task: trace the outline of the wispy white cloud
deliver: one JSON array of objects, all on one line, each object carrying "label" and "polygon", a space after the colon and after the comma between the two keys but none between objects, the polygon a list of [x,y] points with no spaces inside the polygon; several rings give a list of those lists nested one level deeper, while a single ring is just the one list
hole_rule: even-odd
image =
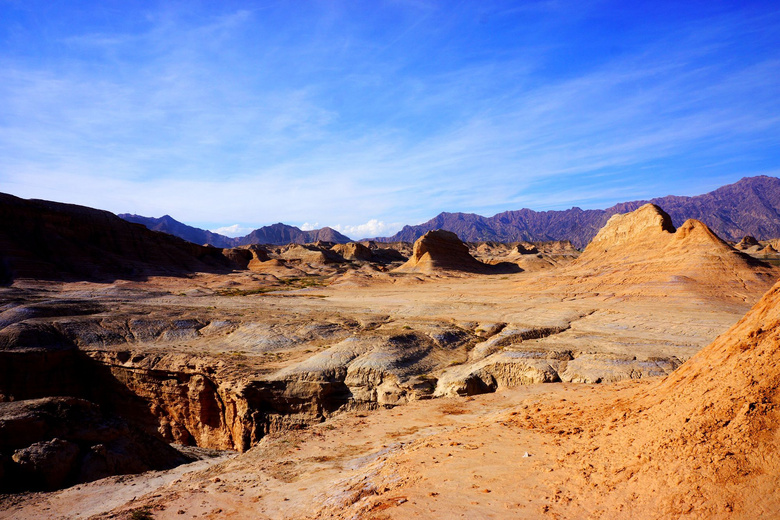
[{"label": "wispy white cloud", "polygon": [[397,232],[403,227],[404,223],[398,222],[387,223],[376,219],[372,219],[365,223],[356,225],[336,225],[332,227],[338,231],[352,238],[358,239],[365,238],[372,238],[387,235],[391,235]]},{"label": "wispy white cloud", "polygon": [[238,224],[232,225],[209,230],[212,232],[230,237],[241,237],[246,235],[252,232],[255,228],[250,227],[242,226]]},{"label": "wispy white cloud", "polygon": [[[184,222],[208,222],[221,229],[241,229],[239,225],[219,227],[228,222],[266,224],[281,221],[313,228],[328,224],[352,237],[387,235],[404,223],[423,221],[442,211],[495,212],[527,206],[537,209],[604,206],[623,199],[694,193],[709,179],[733,179],[773,167],[772,137],[780,132],[780,51],[769,46],[747,60],[740,50],[749,35],[770,39],[780,23],[777,16],[722,15],[698,24],[681,24],[618,55],[554,74],[545,70],[561,41],[532,39],[516,47],[509,33],[506,44],[481,50],[457,39],[468,17],[484,18],[466,3],[445,16],[436,3],[397,7],[393,23],[375,23],[387,14],[382,5],[358,18],[337,2],[327,13],[297,12],[291,5],[189,17],[174,9],[149,13],[140,31],[87,30],[61,36],[55,43],[69,49],[50,67],[7,50],[0,53],[0,190],[23,196],[63,200],[115,211],[152,215],[167,213]],[[519,13],[538,22],[552,9],[556,20],[568,19],[559,2],[541,2]],[[485,20],[511,24],[516,13],[494,10]]]}]

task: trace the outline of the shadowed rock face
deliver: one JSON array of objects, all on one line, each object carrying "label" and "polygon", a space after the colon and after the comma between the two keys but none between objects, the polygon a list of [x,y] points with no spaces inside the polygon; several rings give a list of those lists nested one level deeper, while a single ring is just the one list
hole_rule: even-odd
[{"label": "shadowed rock face", "polygon": [[131,427],[122,419],[105,413],[96,405],[87,401],[70,397],[50,397],[40,399],[0,403],[0,464],[3,470],[0,474],[0,489],[9,490],[34,489],[53,489],[119,474],[138,473],[154,469],[168,469],[190,460],[163,441]]},{"label": "shadowed rock face", "polygon": [[210,272],[227,272],[235,265],[224,256],[221,249],[199,246],[169,235],[151,231],[143,226],[130,223],[108,212],[74,205],[37,200],[24,200],[10,195],[0,194],[0,276],[6,284],[16,278],[33,278],[41,280],[77,279],[98,280],[113,280],[119,278],[142,278],[154,274],[179,275],[193,271]]},{"label": "shadowed rock face", "polygon": [[488,266],[474,259],[470,254],[468,247],[452,232],[441,230],[428,232],[415,242],[412,255],[407,262],[396,270],[400,272],[418,272],[429,273],[441,271],[487,272]]}]

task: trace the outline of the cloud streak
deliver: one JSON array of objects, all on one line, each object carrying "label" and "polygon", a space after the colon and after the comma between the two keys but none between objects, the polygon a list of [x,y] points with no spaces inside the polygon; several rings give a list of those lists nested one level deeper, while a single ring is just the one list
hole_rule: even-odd
[{"label": "cloud streak", "polygon": [[0,53],[0,189],[22,196],[62,200],[106,209],[154,216],[168,213],[180,220],[211,229],[252,227],[282,221],[299,226],[318,221],[352,236],[379,236],[405,224],[425,220],[442,211],[497,212],[526,206],[542,210],[573,206],[604,207],[619,200],[701,192],[752,173],[776,169],[779,159],[771,137],[780,134],[780,46],[778,13],[743,11],[696,15],[695,19],[647,29],[653,36],[637,42],[616,40],[625,49],[618,53],[596,51],[565,66],[586,19],[604,15],[602,3],[581,7],[569,16],[557,4],[541,2],[530,9],[506,12],[500,4],[490,4],[481,13],[467,3],[449,12],[437,4],[379,4],[359,15],[337,2],[327,12],[281,4],[264,10],[144,12],[131,28],[89,24],[56,34],[49,45],[65,45],[62,53],[42,51],[49,59],[36,61],[22,51],[23,40]]}]

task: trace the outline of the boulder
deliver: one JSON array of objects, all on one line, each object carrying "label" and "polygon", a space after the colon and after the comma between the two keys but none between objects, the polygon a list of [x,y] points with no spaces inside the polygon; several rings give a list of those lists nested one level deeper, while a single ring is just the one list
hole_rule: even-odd
[{"label": "boulder", "polygon": [[3,466],[0,476],[0,490],[9,491],[36,489],[53,489],[119,474],[138,473],[150,470],[168,469],[191,460],[158,438],[131,427],[121,418],[104,412],[96,405],[88,401],[71,397],[48,397],[46,398],[0,403],[0,460]]}]

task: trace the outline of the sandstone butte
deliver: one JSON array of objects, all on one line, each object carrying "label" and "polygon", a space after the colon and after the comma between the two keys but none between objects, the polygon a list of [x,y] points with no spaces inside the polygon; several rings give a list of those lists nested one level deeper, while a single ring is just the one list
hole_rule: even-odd
[{"label": "sandstone butte", "polygon": [[576,260],[569,266],[557,271],[541,283],[549,285],[570,285],[573,292],[604,292],[635,297],[665,298],[681,290],[706,298],[750,301],[755,291],[764,291],[773,284],[777,276],[775,268],[737,250],[719,238],[702,222],[692,219],[686,221],[676,230],[670,218],[661,208],[653,204],[647,204],[630,213],[613,215]]},{"label": "sandstone butte", "polygon": [[455,233],[442,230],[428,231],[415,242],[412,254],[408,261],[396,269],[397,272],[411,272],[432,273],[438,271],[455,271],[480,273],[488,272],[488,266],[476,260],[469,252],[468,248],[458,237]]},{"label": "sandstone butte", "polygon": [[[151,468],[158,471],[111,477],[50,492],[0,495],[0,518],[312,518],[776,518],[780,509],[780,407],[780,289],[778,269],[732,248],[701,222],[691,219],[675,229],[666,213],[652,203],[609,220],[578,259],[561,244],[552,254],[541,245],[475,247],[476,260],[455,234],[437,231],[419,238],[407,263],[369,243],[374,261],[344,262],[354,248],[320,245],[233,250],[193,247],[89,209],[11,199],[4,212],[23,207],[23,217],[9,220],[36,233],[33,239],[1,228],[0,241],[13,245],[0,317],[0,395],[0,431],[18,434],[0,437],[1,466],[44,481],[42,488],[93,480],[114,464],[116,474]],[[30,245],[52,231],[57,239],[44,250],[44,263],[66,271],[69,279],[50,281],[15,275],[13,269],[37,253]],[[62,220],[75,219],[99,239],[89,244],[90,271],[109,275],[97,280],[78,279],[78,249],[85,237],[55,229]],[[194,462],[163,470],[149,461],[156,451],[176,460],[161,440],[198,445],[180,449]],[[548,267],[534,272],[502,271],[487,265],[515,255],[544,261]],[[123,279],[122,253],[143,276]],[[93,418],[73,429],[65,419],[77,412]],[[140,246],[147,239],[166,254],[147,255]],[[146,466],[130,468],[134,450]],[[148,447],[116,441],[124,435]],[[34,223],[44,209],[47,227]],[[45,433],[27,439],[31,427]]]}]

